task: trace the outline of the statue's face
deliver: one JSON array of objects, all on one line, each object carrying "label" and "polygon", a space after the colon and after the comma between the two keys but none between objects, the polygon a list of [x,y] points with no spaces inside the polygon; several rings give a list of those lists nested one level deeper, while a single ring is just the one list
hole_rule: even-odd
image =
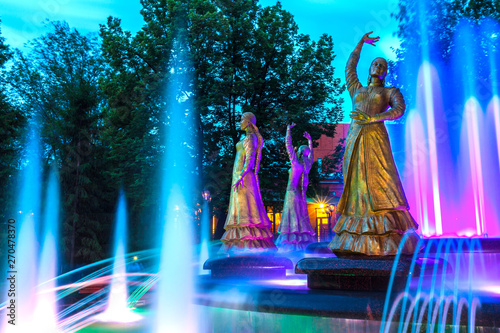
[{"label": "statue's face", "polygon": [[383,58],[376,58],[372,63],[370,69],[370,75],[372,76],[376,76],[379,78],[383,80],[385,77],[387,73],[387,61]]},{"label": "statue's face", "polygon": [[242,117],[240,122],[240,126],[241,130],[245,130],[248,126],[250,122],[247,118]]},{"label": "statue's face", "polygon": [[306,157],[309,156],[310,152],[310,149],[309,148],[305,146],[301,146],[298,151],[298,153],[299,157],[304,156]]}]

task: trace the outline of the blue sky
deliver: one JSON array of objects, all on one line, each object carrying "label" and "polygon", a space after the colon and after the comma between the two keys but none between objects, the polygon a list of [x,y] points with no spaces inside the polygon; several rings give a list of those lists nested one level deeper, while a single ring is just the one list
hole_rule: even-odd
[{"label": "blue sky", "polygon": [[[398,48],[399,40],[393,35],[397,28],[397,22],[390,14],[396,12],[398,1],[394,0],[282,0],[282,7],[293,14],[299,27],[299,32],[311,35],[313,39],[317,40],[321,34],[326,33],[332,36],[335,43],[334,51],[337,55],[334,64],[336,68],[336,75],[344,81],[343,72],[347,57],[361,37],[365,32],[374,31],[374,35],[382,37],[376,48],[365,45],[358,70],[362,79],[364,73],[368,73],[368,68],[372,59],[379,56],[394,60],[394,54],[391,48]],[[73,27],[84,33],[91,32],[97,32],[100,24],[104,24],[109,16],[114,16],[121,19],[123,28],[132,32],[137,32],[144,23],[140,14],[141,5],[139,0],[2,0],[2,5],[0,9],[1,31],[7,42],[11,47],[20,48],[29,40],[39,36],[45,32],[44,21],[49,20],[65,20]],[[344,121],[348,121],[347,116],[351,107],[348,94],[344,94]],[[265,6],[275,4],[277,0],[260,0],[261,5]]]}]

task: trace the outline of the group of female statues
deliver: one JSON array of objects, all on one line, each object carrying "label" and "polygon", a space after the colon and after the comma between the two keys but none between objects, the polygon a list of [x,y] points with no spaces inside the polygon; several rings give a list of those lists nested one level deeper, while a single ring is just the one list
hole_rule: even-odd
[{"label": "group of female statues", "polygon": [[[362,47],[366,43],[373,45],[380,39],[369,37],[371,32],[364,35],[350,56],[346,68],[346,86],[352,100],[354,111],[349,115],[352,119],[347,137],[343,165],[344,189],[336,210],[340,216],[333,230],[336,234],[328,247],[338,256],[353,255],[384,256],[395,255],[399,250],[403,254],[411,254],[415,251],[419,238],[415,231],[418,226],[409,212],[409,208],[394,161],[387,131],[383,121],[401,118],[405,109],[404,99],[398,88],[384,86],[387,72],[387,61],[382,58],[375,58],[370,67],[367,87],[359,82],[356,70]],[[311,226],[307,210],[306,195],[308,176],[313,160],[312,142],[309,133],[304,133],[309,145],[301,146],[296,153],[292,145],[291,132],[294,124],[287,126],[286,147],[291,163],[289,178],[279,230],[280,234],[275,243],[270,229],[271,223],[268,217],[261,197],[258,179],[258,172],[263,141],[256,125],[256,117],[248,111],[242,115],[240,126],[246,133],[245,138],[236,145],[237,151],[234,165],[230,201],[221,252],[235,254],[249,250],[265,252],[279,250],[285,252],[302,250],[314,240],[314,232]]]}]

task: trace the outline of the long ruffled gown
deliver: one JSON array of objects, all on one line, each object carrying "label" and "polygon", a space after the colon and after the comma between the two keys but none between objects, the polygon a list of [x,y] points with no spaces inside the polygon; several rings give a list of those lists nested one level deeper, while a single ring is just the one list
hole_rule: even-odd
[{"label": "long ruffled gown", "polygon": [[290,131],[288,128],[286,139],[286,147],[291,163],[291,168],[289,171],[289,179],[280,224],[278,230],[280,234],[276,242],[279,252],[285,252],[300,251],[305,249],[307,245],[315,241],[314,236],[315,234],[310,222],[307,207],[306,194],[305,194],[308,184],[308,174],[311,168],[313,159],[313,151],[311,146],[309,156],[303,158],[302,164],[299,160],[293,148]]},{"label": "long ruffled gown", "polygon": [[232,176],[232,186],[237,182],[243,170],[248,171],[243,179],[243,187],[237,191],[231,190],[230,200],[227,218],[224,227],[226,231],[221,239],[223,243],[220,252],[223,253],[236,254],[248,252],[263,252],[271,250],[276,250],[273,240],[273,235],[270,229],[271,223],[265,210],[255,172],[255,168],[257,151],[260,149],[257,136],[256,134],[250,133],[236,145],[236,156]]},{"label": "long ruffled gown", "polygon": [[[402,250],[403,254],[413,254],[419,238],[415,231],[419,227],[409,212],[409,207],[392,154],[388,133],[383,122],[377,122],[364,125],[357,124],[352,120],[346,140],[346,148],[343,162],[344,190],[336,211],[341,214],[333,230],[336,234],[328,247],[336,254],[395,255],[404,234],[409,234]],[[361,47],[357,47],[350,57],[346,67],[346,82],[354,108],[371,115],[375,115],[385,112],[389,119],[396,119],[403,115],[405,108],[403,96],[398,89],[393,87],[373,86],[363,87],[357,77],[356,68],[359,58]]]}]

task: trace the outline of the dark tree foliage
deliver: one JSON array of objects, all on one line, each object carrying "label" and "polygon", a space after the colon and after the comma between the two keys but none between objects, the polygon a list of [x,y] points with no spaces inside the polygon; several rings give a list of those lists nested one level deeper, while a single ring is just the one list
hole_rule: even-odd
[{"label": "dark tree foliage", "polygon": [[[217,192],[218,205],[226,205],[229,196],[231,177],[220,177],[230,173],[236,144],[242,135],[238,130],[238,124],[241,113],[249,111],[257,116],[257,124],[265,140],[261,164],[260,181],[264,202],[270,206],[275,201],[283,199],[288,177],[288,161],[284,146],[284,139],[287,123],[294,122],[299,124],[293,134],[296,145],[305,144],[303,132],[308,131],[314,140],[325,134],[332,136],[340,114],[338,95],[341,91],[340,80],[335,78],[331,63],[334,58],[332,38],[324,34],[318,41],[311,41],[309,36],[300,34],[291,14],[283,10],[280,4],[262,9],[255,1],[220,1],[204,12],[191,14],[195,68],[210,69],[196,71],[197,87],[202,98],[199,104],[202,115],[205,155],[204,166],[205,185]],[[214,22],[209,25],[205,23],[207,15]],[[312,177],[311,188],[319,185]]]},{"label": "dark tree foliage", "polygon": [[[131,241],[130,251],[152,246],[153,227],[160,213],[161,175],[168,171],[177,158],[169,149],[189,156],[185,165],[175,166],[188,169],[197,186],[189,188],[193,202],[200,201],[200,190],[205,187],[211,191],[214,207],[223,219],[229,198],[235,147],[241,136],[238,125],[242,112],[254,112],[265,143],[261,161],[260,182],[265,203],[277,209],[285,193],[289,165],[284,146],[286,123],[298,123],[292,137],[297,146],[307,143],[302,134],[307,130],[316,141],[323,134],[333,136],[340,116],[340,80],[334,76],[332,37],[324,35],[314,42],[308,35],[300,34],[291,14],[283,10],[280,4],[262,9],[257,0],[141,0],[145,24],[135,36],[122,29],[119,19],[110,17],[100,28],[101,45],[93,35],[85,36],[61,22],[51,22],[52,31],[32,41],[26,54],[17,50],[8,73],[9,99],[2,85],[0,104],[2,163],[0,177],[9,179],[17,167],[20,130],[24,125],[23,115],[41,128],[45,172],[50,164],[58,167],[62,194],[61,216],[64,222],[63,236],[67,260],[71,266],[95,261],[108,254],[111,230],[118,190],[123,187],[128,200]],[[177,148],[172,148],[168,142],[174,109],[182,108],[188,126]],[[320,176],[315,163],[310,179],[311,193],[318,189]],[[0,38],[0,66],[11,56]],[[171,156],[171,165],[162,162],[163,156]]]},{"label": "dark tree foliage", "polygon": [[12,57],[12,53],[9,48],[5,43],[5,39],[1,35],[0,30],[0,157],[0,220],[5,222],[8,218],[12,218],[15,204],[15,176],[20,166],[21,140],[22,130],[25,126],[26,120],[24,115],[19,108],[15,107],[12,102],[7,87],[5,68],[5,64]]},{"label": "dark tree foliage", "polygon": [[62,229],[67,259],[71,266],[76,264],[95,261],[102,258],[104,254],[103,247],[108,241],[105,231],[110,218],[105,214],[106,208],[105,180],[101,171],[103,164],[100,139],[101,124],[101,113],[104,101],[97,82],[103,71],[103,65],[100,59],[100,47],[95,36],[82,36],[77,30],[71,30],[67,23],[59,22],[51,22],[53,30],[29,43],[30,51],[26,56],[18,52],[11,73],[10,81],[25,113],[38,122],[41,129],[45,165],[55,163],[59,169],[61,186],[64,227]]},{"label": "dark tree foliage", "polygon": [[16,198],[16,174],[20,168],[21,142],[22,130],[25,126],[26,120],[20,109],[15,107],[10,99],[10,95],[7,89],[5,73],[5,63],[13,56],[8,47],[5,43],[5,39],[1,35],[0,30],[0,228],[0,256],[7,257],[7,221],[11,218],[15,218]]},{"label": "dark tree foliage", "polygon": [[[334,135],[335,124],[340,118],[340,102],[337,97],[342,88],[331,64],[335,56],[331,37],[324,35],[317,41],[312,41],[309,36],[300,34],[291,14],[283,10],[280,5],[263,8],[254,0],[197,0],[186,2],[177,0],[153,1],[143,0],[142,14],[146,23],[136,36],[122,30],[118,19],[109,18],[107,25],[101,27],[104,54],[111,67],[101,84],[110,101],[109,117],[113,130],[121,133],[108,136],[115,144],[108,144],[126,168],[122,176],[138,183],[137,190],[132,196],[153,208],[155,195],[151,191],[140,195],[140,190],[152,188],[148,185],[162,153],[162,130],[168,116],[168,106],[165,100],[166,86],[171,77],[172,59],[178,59],[179,48],[172,47],[183,35],[182,52],[186,57],[191,79],[186,85],[186,94],[194,107],[194,123],[191,133],[201,145],[201,154],[193,157],[196,165],[203,169],[201,185],[211,190],[214,206],[227,206],[231,182],[231,173],[236,144],[241,136],[238,125],[241,114],[251,110],[257,117],[257,124],[265,141],[261,165],[260,179],[264,200],[268,203],[283,199],[288,175],[288,162],[284,147],[286,124],[293,121],[298,124],[293,140],[299,145],[305,143],[303,132],[308,131],[315,140],[322,134]],[[135,158],[139,152],[148,156],[141,158]]]},{"label": "dark tree foliage", "polygon": [[[142,1],[143,7],[142,14],[147,24],[134,36],[122,30],[119,19],[110,17],[106,25],[101,25],[100,34],[103,41],[102,49],[104,57],[109,64],[106,74],[99,84],[109,100],[109,107],[106,111],[104,121],[107,127],[103,135],[104,144],[107,148],[106,159],[109,164],[106,173],[115,186],[123,185],[131,203],[130,208],[132,224],[142,236],[134,240],[140,242],[143,237],[152,236],[151,224],[159,217],[161,177],[165,167],[162,163],[162,157],[165,152],[165,140],[170,123],[173,101],[182,95],[184,99],[191,99],[191,82],[183,80],[181,88],[174,92],[170,88],[170,82],[179,77],[172,75],[171,69],[175,69],[176,73],[191,73],[192,66],[186,64],[187,57],[185,4],[181,1]],[[199,120],[195,116],[195,121],[185,133],[186,137],[193,136],[189,141],[196,142],[202,140],[197,137],[200,128]],[[198,164],[198,174],[201,167],[199,157],[192,153],[194,164]],[[197,192],[191,196],[198,200],[201,194]],[[194,152],[196,147],[182,147]]]}]

